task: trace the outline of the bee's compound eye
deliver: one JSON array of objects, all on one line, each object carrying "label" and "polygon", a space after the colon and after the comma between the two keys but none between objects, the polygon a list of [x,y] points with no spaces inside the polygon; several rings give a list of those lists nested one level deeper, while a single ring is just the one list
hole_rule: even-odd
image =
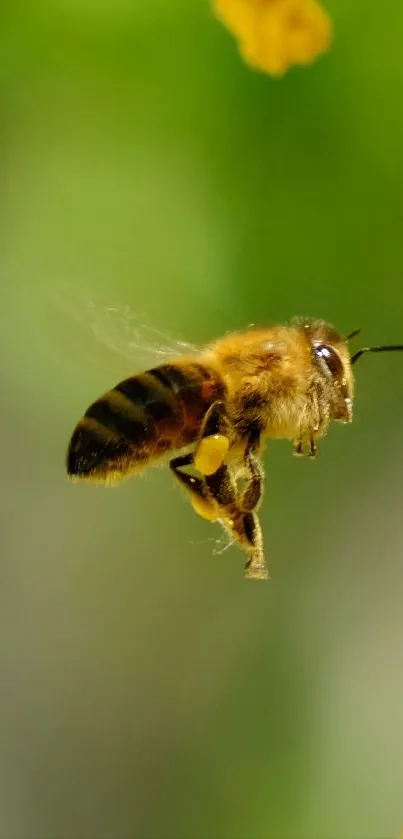
[{"label": "bee's compound eye", "polygon": [[332,376],[336,378],[342,374],[343,370],[343,366],[339,355],[336,350],[329,346],[324,344],[319,344],[313,347],[314,354],[318,361],[325,365]]}]

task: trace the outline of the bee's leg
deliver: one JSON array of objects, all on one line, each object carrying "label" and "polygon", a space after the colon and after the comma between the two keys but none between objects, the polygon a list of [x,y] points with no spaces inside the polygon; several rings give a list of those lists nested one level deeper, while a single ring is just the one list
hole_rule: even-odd
[{"label": "bee's leg", "polygon": [[300,436],[294,440],[294,455],[301,457],[307,457],[313,459],[316,457],[316,440],[323,432],[323,427],[326,422],[326,415],[324,416],[319,403],[319,399],[316,391],[312,391],[309,397],[310,403],[310,409],[311,425],[300,429]]},{"label": "bee's leg", "polygon": [[245,577],[249,579],[269,579],[269,574],[264,557],[262,532],[260,523],[256,512],[252,512],[244,514],[242,524],[243,534],[248,543],[252,547],[248,551],[250,555],[245,567]]},{"label": "bee's leg", "polygon": [[296,457],[306,457],[307,455],[306,449],[305,446],[306,442],[304,437],[298,437],[294,442],[294,450],[293,452]]},{"label": "bee's leg", "polygon": [[264,580],[269,579],[268,569],[264,558],[263,541],[261,526],[256,512],[248,512],[250,513],[238,512],[240,513],[231,520],[226,519],[222,522],[224,527],[238,544],[246,551],[248,557],[245,566],[244,576],[248,579],[259,579]]},{"label": "bee's leg", "polygon": [[211,522],[217,521],[219,517],[219,512],[203,480],[181,470],[184,467],[193,465],[193,453],[190,454],[179,456],[170,461],[169,465],[173,473],[183,488],[187,491],[191,503],[196,513],[205,519]]},{"label": "bee's leg", "polygon": [[306,436],[298,438],[294,443],[294,455],[298,457],[307,457],[311,459],[315,459],[316,455],[316,439],[314,433]]},{"label": "bee's leg", "polygon": [[244,465],[248,471],[248,475],[245,486],[240,496],[240,507],[245,512],[250,512],[256,509],[259,505],[263,495],[264,475],[263,467],[257,453],[259,449],[260,439],[260,434],[251,438],[245,450],[244,459]]},{"label": "bee's leg", "polygon": [[210,475],[215,473],[223,463],[230,445],[229,434],[229,427],[225,412],[225,407],[223,402],[217,401],[209,407],[204,417],[194,455],[194,465],[199,472],[204,475]]},{"label": "bee's leg", "polygon": [[206,477],[206,484],[218,507],[218,516],[224,526],[238,544],[246,550],[248,557],[245,567],[245,578],[268,579],[268,572],[264,557],[262,533],[258,518],[255,512],[245,512],[240,508],[236,482],[227,466],[223,464],[214,474]]}]

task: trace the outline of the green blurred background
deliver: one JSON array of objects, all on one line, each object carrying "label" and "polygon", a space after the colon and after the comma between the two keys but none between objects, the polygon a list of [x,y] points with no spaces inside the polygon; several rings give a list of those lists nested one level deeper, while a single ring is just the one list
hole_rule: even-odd
[{"label": "green blurred background", "polygon": [[108,387],[142,367],[129,338],[138,321],[198,343],[251,323],[273,323],[301,313],[331,319],[343,332],[362,326],[365,344],[403,340],[403,75],[401,2],[331,1],[336,37],[332,52],[311,67],[275,80],[253,73],[240,62],[233,39],[213,18],[207,0],[4,0],[1,11],[0,59],[1,121],[1,285],[2,457],[0,834],[5,839],[178,838],[201,839],[390,839],[403,830],[402,521],[403,358],[398,356],[368,358],[359,365],[355,422],[351,427],[334,426],[315,463],[295,460],[286,441],[267,447],[267,486],[262,518],[272,580],[267,585],[243,582],[243,555],[235,547],[217,556],[219,530],[197,518],[166,470],[155,470],[112,491],[68,484],[64,470],[65,450],[74,425],[87,405]]}]

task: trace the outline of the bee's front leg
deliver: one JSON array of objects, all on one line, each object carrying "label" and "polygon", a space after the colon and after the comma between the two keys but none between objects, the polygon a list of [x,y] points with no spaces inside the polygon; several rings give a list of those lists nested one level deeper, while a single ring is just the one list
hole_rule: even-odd
[{"label": "bee's front leg", "polygon": [[315,459],[317,450],[316,441],[314,434],[312,434],[308,437],[301,437],[297,438],[294,442],[294,455],[298,457],[307,457],[311,459]]},{"label": "bee's front leg", "polygon": [[328,422],[328,415],[326,406],[322,404],[323,400],[320,399],[320,395],[316,390],[312,390],[308,396],[308,409],[303,426],[300,427],[299,434],[294,440],[294,455],[298,457],[307,457],[311,459],[315,459],[317,450],[316,440],[325,433]]}]

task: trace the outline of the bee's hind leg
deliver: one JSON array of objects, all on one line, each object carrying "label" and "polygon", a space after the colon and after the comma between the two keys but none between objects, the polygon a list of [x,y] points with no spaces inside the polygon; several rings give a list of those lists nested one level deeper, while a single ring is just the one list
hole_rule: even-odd
[{"label": "bee's hind leg", "polygon": [[224,403],[220,401],[216,401],[209,408],[204,417],[194,455],[194,464],[197,470],[203,475],[213,475],[223,463],[230,445],[229,434],[229,425],[226,416]]},{"label": "bee's hind leg", "polygon": [[229,425],[225,412],[225,405],[221,402],[216,402],[210,407],[205,416],[194,458],[194,466],[205,476],[205,483],[216,505],[218,517],[231,536],[249,555],[245,567],[245,578],[267,579],[269,575],[264,557],[262,532],[257,515],[253,511],[261,499],[263,479],[262,471],[256,454],[259,444],[260,434],[256,432],[251,437],[245,453],[245,464],[249,473],[247,483],[242,493],[239,493],[235,478],[224,460],[230,445],[229,432]]},{"label": "bee's hind leg", "polygon": [[269,575],[264,556],[263,545],[263,538],[261,526],[256,512],[250,512],[242,515],[242,537],[245,542],[249,554],[249,558],[245,566],[245,577],[251,579],[269,579]]},{"label": "bee's hind leg", "polygon": [[205,477],[206,484],[218,508],[218,516],[224,527],[241,547],[247,552],[248,558],[245,567],[245,578],[268,579],[269,575],[264,557],[262,532],[258,518],[255,512],[245,512],[240,506],[236,482],[227,466],[223,464],[214,474]]},{"label": "bee's hind leg", "polygon": [[231,535],[247,553],[248,558],[245,564],[245,568],[244,575],[246,579],[256,579],[265,580],[269,579],[268,569],[265,561],[263,547],[263,537],[260,523],[256,512],[252,512],[246,513],[242,512],[232,520],[227,519],[223,521],[223,525]]},{"label": "bee's hind leg", "polygon": [[219,518],[219,512],[216,505],[203,480],[181,470],[184,467],[193,465],[193,453],[189,454],[177,457],[170,461],[169,467],[181,485],[186,491],[189,497],[191,503],[196,513],[203,518],[211,522],[216,522]]},{"label": "bee's hind leg", "polygon": [[[246,552],[248,557],[245,567],[245,577],[251,579],[268,579],[268,572],[264,557],[262,533],[259,521],[255,512],[243,509],[235,480],[227,465],[223,463],[226,450],[220,464],[213,474],[204,474],[203,478],[193,476],[182,469],[192,465],[200,471],[200,466],[196,461],[196,457],[191,453],[174,458],[170,463],[170,468],[181,485],[188,493],[192,506],[200,516],[211,522],[220,521],[227,532]],[[210,453],[207,449],[201,451],[201,461],[206,456],[207,460],[202,465],[211,467],[211,460],[207,462],[213,452],[217,453],[217,447],[214,451],[215,440],[210,428],[218,428],[214,423],[222,422],[221,408],[213,406],[206,417],[204,425],[208,433],[206,437],[202,437],[199,444],[211,441]],[[250,492],[246,496],[246,502],[253,503],[257,494],[253,459],[247,464],[251,472]],[[259,498],[261,490],[261,484],[259,478]],[[218,433],[217,436],[222,436],[227,440],[226,436]],[[247,494],[248,485],[243,492]],[[223,426],[221,424],[217,426],[221,430]]]},{"label": "bee's hind leg", "polygon": [[264,472],[262,464],[258,456],[260,441],[260,433],[253,433],[245,449],[243,462],[247,472],[247,476],[245,485],[240,495],[240,507],[245,512],[251,512],[257,509],[262,499],[264,483]]}]

